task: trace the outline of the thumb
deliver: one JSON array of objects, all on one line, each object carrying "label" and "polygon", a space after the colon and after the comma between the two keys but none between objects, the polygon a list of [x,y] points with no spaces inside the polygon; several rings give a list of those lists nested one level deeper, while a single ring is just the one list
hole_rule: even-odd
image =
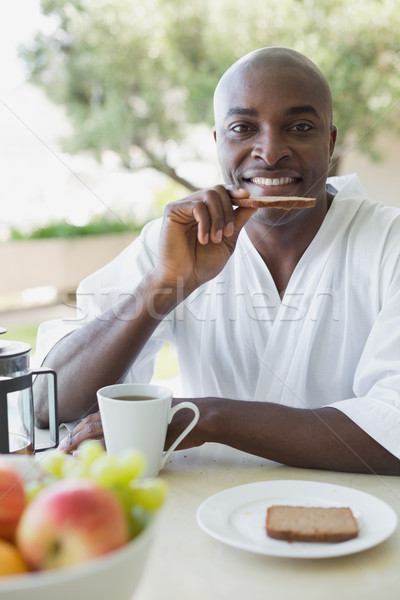
[{"label": "thumb", "polygon": [[225,187],[229,194],[234,198],[246,198],[250,197],[250,193],[246,190],[243,188],[239,187],[235,185],[225,185]]},{"label": "thumb", "polygon": [[[256,209],[249,207],[239,207],[234,210],[234,230],[236,237],[239,235],[240,231],[249,219],[256,211]],[[250,198],[250,193],[243,188],[239,187],[235,185],[226,185],[225,187],[228,192],[232,198]]]},{"label": "thumb", "polygon": [[234,229],[238,235],[240,231],[250,218],[254,214],[257,212],[257,208],[249,207],[240,207],[234,210]]}]

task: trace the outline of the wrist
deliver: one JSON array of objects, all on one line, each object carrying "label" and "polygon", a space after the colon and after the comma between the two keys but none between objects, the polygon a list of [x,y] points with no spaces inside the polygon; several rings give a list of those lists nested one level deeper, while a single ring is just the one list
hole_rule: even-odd
[{"label": "wrist", "polygon": [[176,281],[169,281],[161,276],[157,270],[152,270],[145,278],[143,282],[144,288],[143,292],[146,299],[147,308],[148,312],[156,318],[162,319],[189,295],[185,292],[183,282],[178,277]]},{"label": "wrist", "polygon": [[159,302],[174,305],[171,307],[175,307],[188,297],[198,286],[192,280],[188,280],[181,275],[175,275],[169,276],[157,267],[147,275],[147,285],[151,291],[151,295]]},{"label": "wrist", "polygon": [[199,398],[200,419],[196,427],[198,430],[203,443],[209,442],[222,443],[223,431],[225,425],[223,415],[225,399],[212,397]]}]

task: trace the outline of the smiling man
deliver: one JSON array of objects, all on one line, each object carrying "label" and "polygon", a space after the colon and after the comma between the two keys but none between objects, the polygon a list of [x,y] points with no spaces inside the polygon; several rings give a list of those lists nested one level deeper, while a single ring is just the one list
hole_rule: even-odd
[{"label": "smiling man", "polygon": [[[58,371],[61,420],[82,419],[62,446],[69,452],[87,437],[103,437],[95,396],[98,388],[119,381],[150,381],[157,352],[167,340],[177,348],[183,394],[198,404],[201,416],[197,426],[184,441],[185,447],[217,442],[282,463],[303,467],[391,474],[400,474],[400,318],[398,309],[400,298],[400,211],[368,201],[356,176],[326,180],[336,138],[329,87],[320,71],[307,57],[286,48],[263,48],[240,59],[223,75],[215,91],[215,139],[225,184],[201,191],[167,206],[163,218],[145,227],[140,238],[104,269],[83,281],[76,292],[81,319],[75,322],[43,324],[37,341],[47,365]],[[234,208],[233,203],[242,197],[277,196],[315,196],[316,206],[289,210],[274,208]],[[186,423],[183,410],[168,430],[171,440]],[[39,425],[47,426],[45,398],[38,401]]]}]

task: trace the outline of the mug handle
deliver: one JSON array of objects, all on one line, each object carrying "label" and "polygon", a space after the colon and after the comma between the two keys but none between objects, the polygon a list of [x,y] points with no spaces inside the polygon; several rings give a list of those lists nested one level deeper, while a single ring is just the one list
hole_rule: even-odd
[{"label": "mug handle", "polygon": [[[32,375],[48,375],[48,399],[49,423],[50,445],[37,448],[35,446],[34,452],[42,451],[58,447],[59,441],[58,403],[57,392],[57,376],[54,370],[43,367],[39,367],[39,368],[32,370]],[[51,384],[50,375],[52,378],[52,386]]]},{"label": "mug handle", "polygon": [[161,466],[161,470],[164,467],[169,457],[182,440],[194,428],[197,423],[199,419],[200,413],[199,409],[195,403],[189,402],[182,402],[173,407],[170,412],[169,421],[170,424],[174,416],[179,410],[187,408],[191,409],[194,413],[193,419],[191,421],[184,430],[172,444],[168,450],[163,453],[163,457]]}]

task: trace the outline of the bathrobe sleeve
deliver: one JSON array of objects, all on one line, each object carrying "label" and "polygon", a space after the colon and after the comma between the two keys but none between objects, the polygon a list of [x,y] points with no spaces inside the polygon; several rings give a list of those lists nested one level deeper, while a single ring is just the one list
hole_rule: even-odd
[{"label": "bathrobe sleeve", "polygon": [[[104,312],[110,309],[125,297],[134,294],[136,288],[146,273],[154,267],[158,258],[158,243],[160,232],[161,220],[157,220],[144,227],[140,236],[120,254],[108,264],[82,281],[77,290],[77,310],[75,319],[66,318],[43,322],[38,329],[37,346],[35,364],[41,364],[51,349],[60,339],[94,319],[104,319]],[[160,322],[150,341],[146,345],[139,357],[137,363],[130,371],[127,377],[127,381],[138,381],[145,382],[150,381],[153,372],[156,355],[166,341],[171,341],[171,324],[173,319],[172,315]]]},{"label": "bathrobe sleeve", "polygon": [[[400,458],[400,260],[398,257],[394,267],[387,275],[388,265],[382,264],[382,277],[370,283],[380,288],[382,306],[371,329],[356,369],[354,377],[354,397],[337,402],[331,405],[344,413],[391,453]],[[388,243],[386,250],[391,257],[398,255],[399,227],[392,244]]]}]

